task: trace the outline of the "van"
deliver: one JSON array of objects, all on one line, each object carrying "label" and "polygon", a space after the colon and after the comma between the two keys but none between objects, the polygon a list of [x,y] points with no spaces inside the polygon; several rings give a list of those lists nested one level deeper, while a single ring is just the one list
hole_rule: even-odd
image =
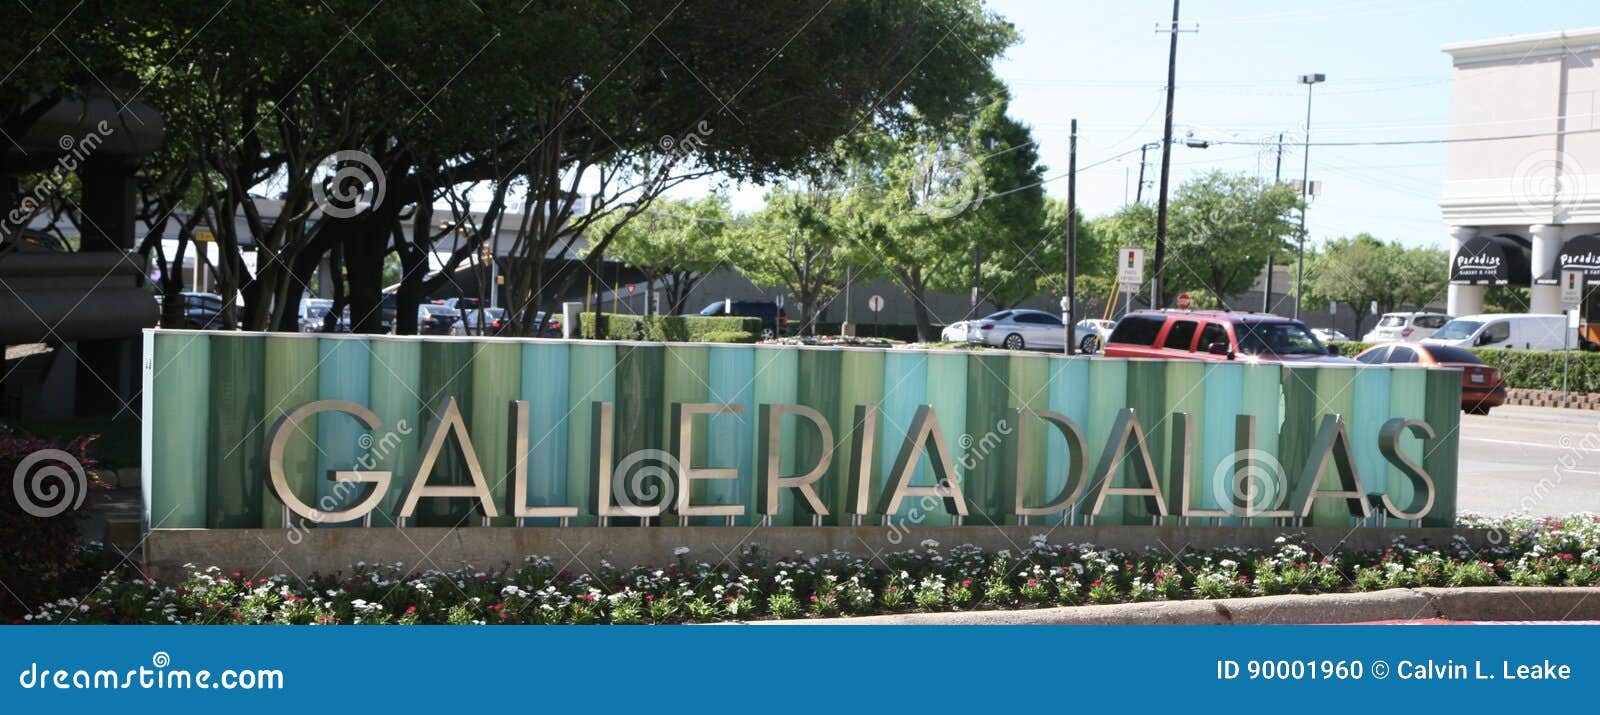
[{"label": "van", "polygon": [[1288,364],[1332,364],[1357,365],[1355,360],[1339,356],[1337,347],[1326,346],[1301,322],[1269,314],[1220,311],[1188,311],[1147,310],[1130,313],[1117,322],[1102,351],[1106,357],[1184,359],[1217,361],[1238,359],[1249,362],[1270,362]]},{"label": "van", "polygon": [[1574,349],[1579,346],[1576,330],[1568,327],[1567,317],[1559,314],[1479,314],[1459,317],[1447,323],[1422,343],[1472,348],[1508,348],[1530,350],[1549,350]]},{"label": "van", "polygon": [[1382,315],[1375,328],[1363,337],[1363,342],[1418,342],[1432,336],[1433,333],[1451,320],[1451,316],[1429,312],[1393,312]]}]

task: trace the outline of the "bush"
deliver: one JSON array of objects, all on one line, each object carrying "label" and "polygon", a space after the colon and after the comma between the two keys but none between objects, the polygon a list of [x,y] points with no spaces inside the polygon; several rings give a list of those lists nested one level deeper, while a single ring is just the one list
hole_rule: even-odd
[{"label": "bush", "polygon": [[[761,322],[759,318],[731,316],[694,316],[660,315],[645,316],[624,314],[603,313],[598,316],[598,322],[604,326],[603,333],[606,339],[658,342],[756,342],[752,337],[761,333]],[[597,319],[594,313],[583,313],[580,317],[580,338],[595,339]],[[749,333],[753,339],[743,340],[728,339],[738,333]],[[718,334],[720,338],[711,338],[712,334]]]},{"label": "bush", "polygon": [[698,342],[721,343],[740,343],[745,344],[756,343],[759,338],[757,334],[745,331],[716,331],[704,333]]},{"label": "bush", "polygon": [[[65,590],[75,587],[75,579],[84,576],[84,562],[79,558],[77,523],[72,509],[50,517],[40,517],[27,512],[8,486],[5,497],[0,497],[0,542],[7,552],[0,560],[0,582],[5,584],[13,593],[0,601],[0,614],[13,618],[22,603],[35,604],[56,598]],[[42,507],[53,508],[61,500],[49,498],[54,494],[76,503],[80,488],[98,486],[98,480],[92,476],[93,462],[87,457],[88,447],[95,437],[81,437],[67,441],[39,437],[0,424],[0,474],[10,477],[18,472],[25,460],[43,450],[60,450],[76,460],[86,474],[87,484],[69,483],[76,475],[70,475],[64,480],[50,475],[49,469],[65,469],[71,473],[70,465],[51,459],[36,460],[26,468],[25,474],[38,478],[37,486],[30,480],[24,488]]]}]

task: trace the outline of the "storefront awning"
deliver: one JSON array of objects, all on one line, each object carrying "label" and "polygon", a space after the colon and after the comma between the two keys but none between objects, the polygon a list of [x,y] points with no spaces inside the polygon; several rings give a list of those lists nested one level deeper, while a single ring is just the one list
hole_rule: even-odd
[{"label": "storefront awning", "polygon": [[1567,239],[1563,244],[1555,266],[1551,267],[1548,272],[1539,277],[1536,282],[1541,285],[1558,285],[1561,271],[1565,269],[1584,269],[1586,283],[1593,285],[1600,280],[1600,235],[1586,234]]},{"label": "storefront awning", "polygon": [[1480,235],[1467,240],[1453,258],[1450,273],[1450,283],[1458,285],[1529,285],[1531,275],[1529,248],[1514,235]]}]

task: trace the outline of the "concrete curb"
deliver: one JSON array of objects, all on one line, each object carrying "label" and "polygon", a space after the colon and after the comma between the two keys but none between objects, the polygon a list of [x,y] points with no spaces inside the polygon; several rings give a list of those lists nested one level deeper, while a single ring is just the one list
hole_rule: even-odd
[{"label": "concrete curb", "polygon": [[1315,595],[1287,595],[1215,600],[1198,600],[1014,610],[900,614],[842,618],[761,621],[756,624],[963,625],[1267,625],[1348,623],[1421,619],[1527,621],[1600,620],[1600,587],[1493,587],[1393,589],[1368,593],[1346,593]]}]

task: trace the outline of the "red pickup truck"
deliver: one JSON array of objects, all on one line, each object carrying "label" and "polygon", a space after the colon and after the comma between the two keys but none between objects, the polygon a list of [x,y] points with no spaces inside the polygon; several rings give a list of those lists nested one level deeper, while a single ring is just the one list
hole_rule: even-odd
[{"label": "red pickup truck", "polygon": [[1121,357],[1213,360],[1241,360],[1263,362],[1336,364],[1358,364],[1352,359],[1338,356],[1337,348],[1325,346],[1302,322],[1259,312],[1197,311],[1141,311],[1128,314],[1118,321],[1107,340],[1103,353],[1106,357]]}]

